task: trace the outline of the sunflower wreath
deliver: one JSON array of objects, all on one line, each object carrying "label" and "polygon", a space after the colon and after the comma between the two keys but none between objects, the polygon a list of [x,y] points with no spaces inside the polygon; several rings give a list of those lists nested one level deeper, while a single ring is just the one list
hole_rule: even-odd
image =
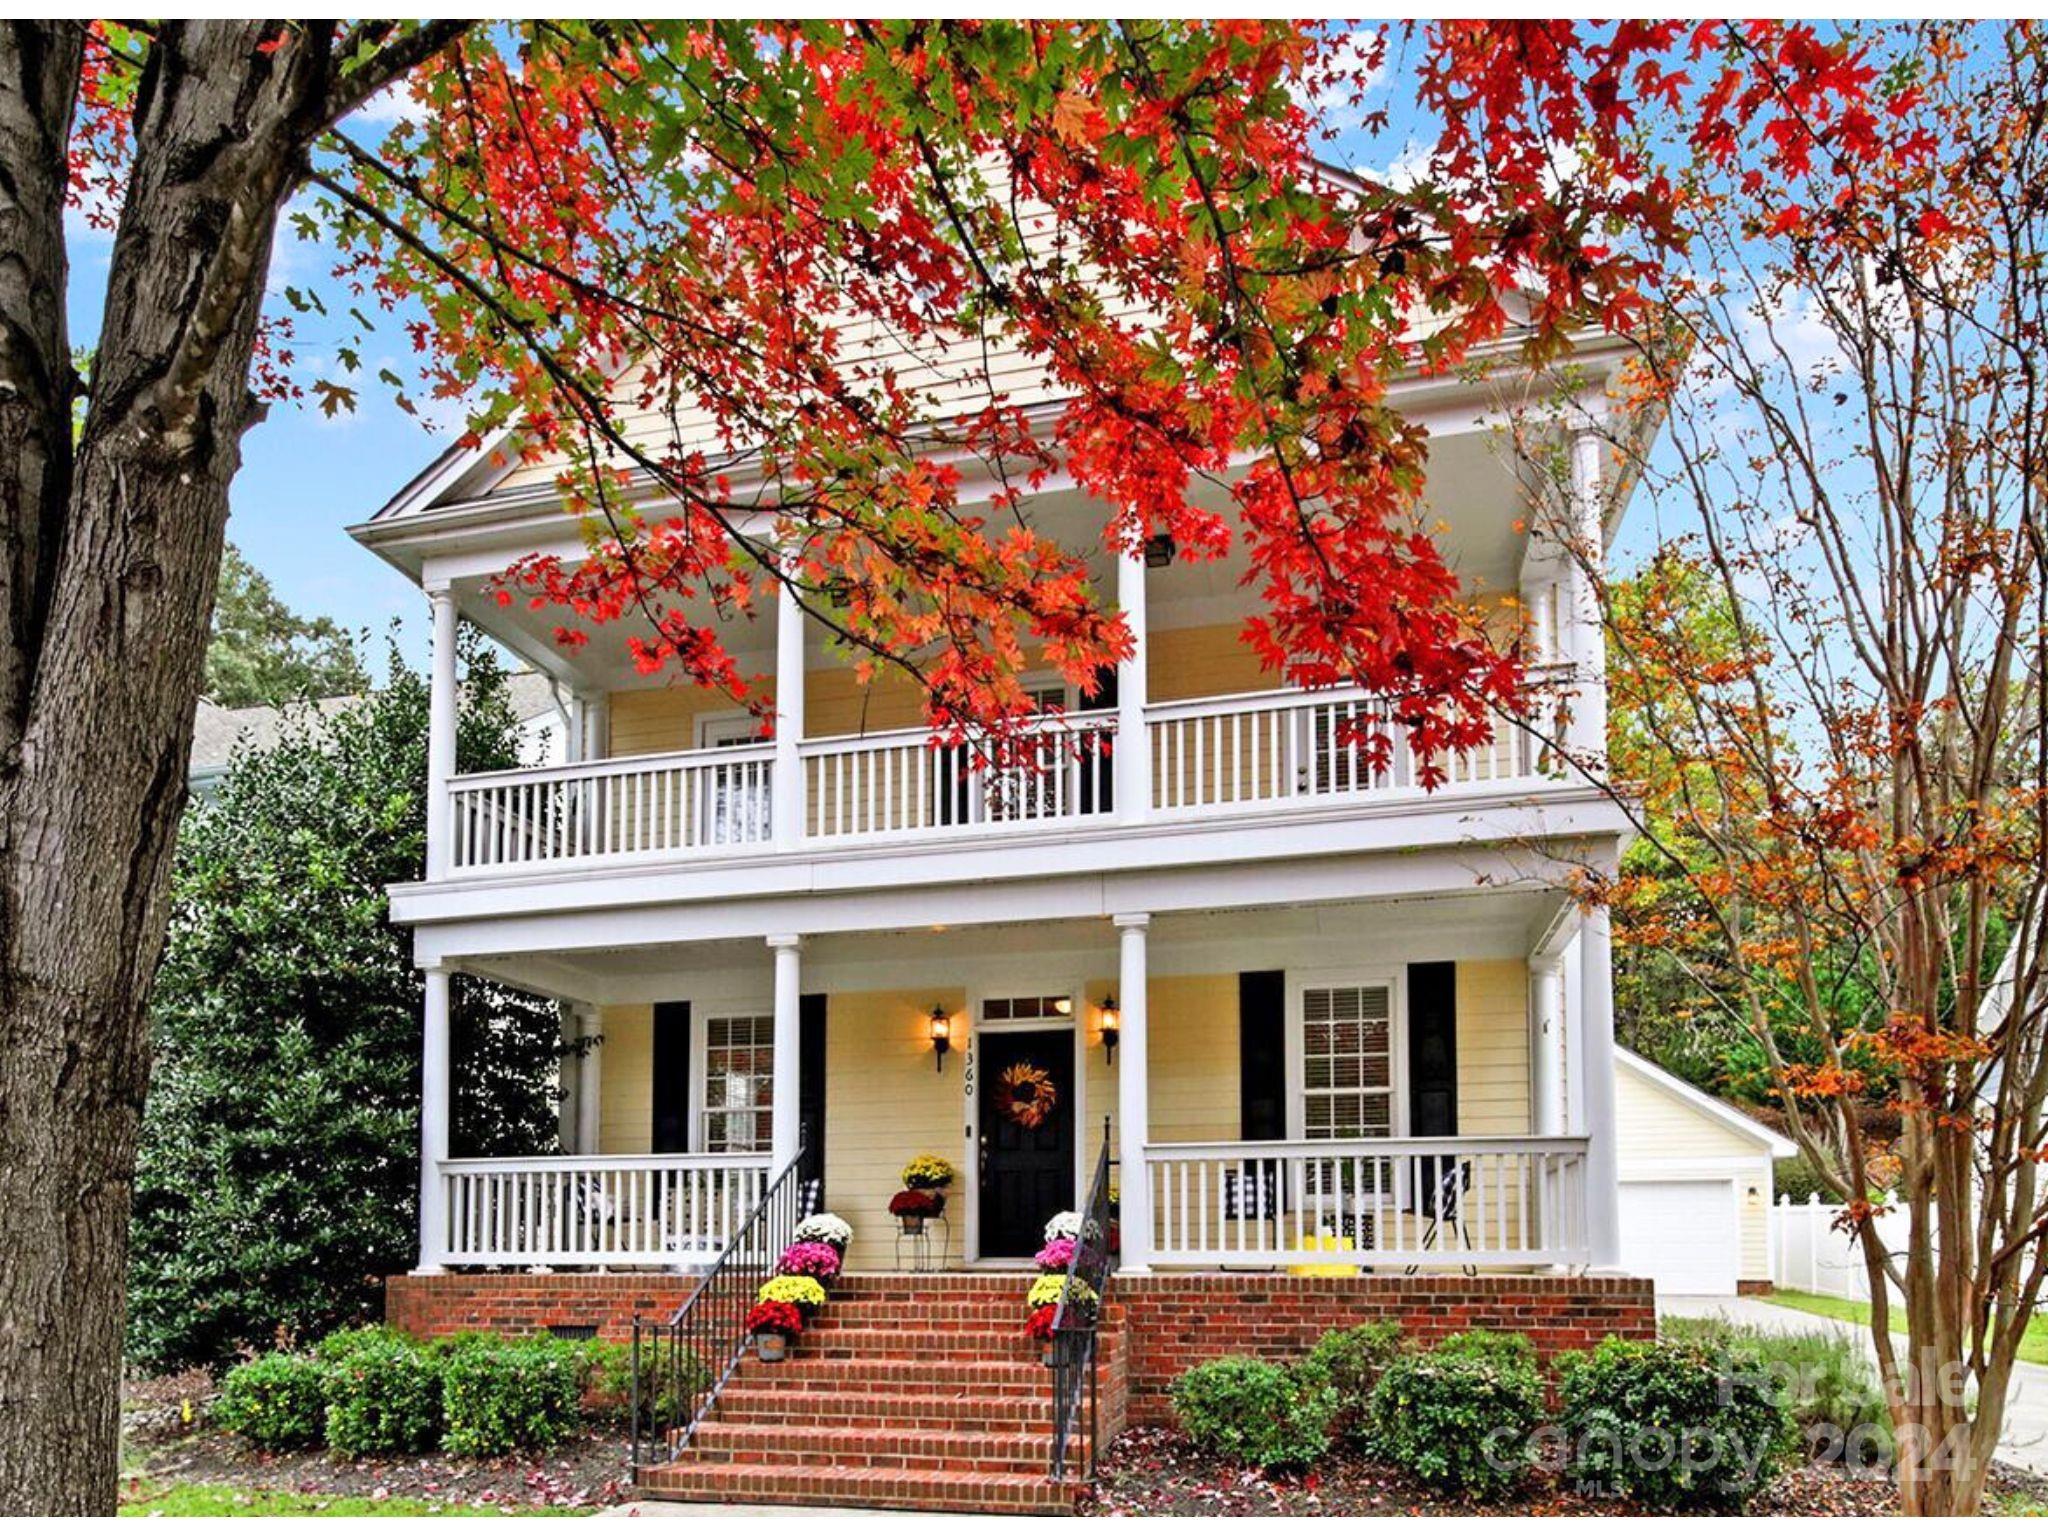
[{"label": "sunflower wreath", "polygon": [[1005,1069],[998,1079],[995,1101],[998,1112],[1024,1129],[1037,1129],[1048,1120],[1057,1102],[1057,1091],[1048,1071],[1033,1064],[1020,1062]]}]

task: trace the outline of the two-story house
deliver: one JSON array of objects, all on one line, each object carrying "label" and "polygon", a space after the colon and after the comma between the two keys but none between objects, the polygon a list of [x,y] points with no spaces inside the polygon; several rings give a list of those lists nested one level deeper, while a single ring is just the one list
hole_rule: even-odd
[{"label": "two-story house", "polygon": [[[1648,1327],[1648,1286],[1593,1276],[1618,1261],[1617,1147],[1608,918],[1568,894],[1573,872],[1614,866],[1629,834],[1622,811],[1515,725],[1422,790],[1404,745],[1380,773],[1340,744],[1343,724],[1377,707],[1363,692],[1278,687],[1240,637],[1254,602],[1232,563],[1188,564],[1166,547],[1096,555],[1093,574],[1136,628],[1136,652],[1089,698],[1047,675],[1046,773],[988,772],[928,739],[915,690],[886,672],[867,684],[790,600],[723,633],[746,670],[773,677],[773,740],[726,700],[634,671],[616,629],[575,650],[552,639],[557,615],[493,601],[492,578],[536,550],[579,558],[583,536],[559,500],[557,466],[484,450],[447,455],[354,533],[426,589],[434,617],[429,868],[390,894],[427,976],[419,1274],[392,1280],[392,1315],[417,1326],[617,1324],[625,1312],[673,1307],[802,1147],[827,1207],[853,1224],[849,1270],[998,1269],[1028,1261],[1050,1215],[1079,1204],[1106,1137],[1116,1173],[1131,1415],[1152,1414],[1188,1340],[1149,1354],[1147,1299],[1237,1293],[1202,1328],[1202,1353],[1243,1346],[1278,1285],[1321,1287],[1328,1307],[1594,1327]],[[1470,591],[1518,604],[1535,661],[1558,685],[1574,745],[1598,752],[1605,726],[1601,637],[1576,563],[1528,532],[1527,490],[1497,431],[1498,384],[1436,379],[1398,385],[1399,405],[1431,432],[1428,510]],[[573,1068],[573,1155],[506,1162],[448,1157],[448,977],[462,970],[555,995],[597,1044]],[[561,684],[575,702],[567,763],[479,776],[452,773],[458,615]],[[1582,351],[1568,452],[1582,533],[1604,546],[1626,499],[1605,445],[1636,428],[1608,398],[1622,349],[1593,342]],[[958,1166],[944,1221],[909,1239],[887,1212],[905,1161],[923,1152]],[[1034,497],[1033,516],[1099,547],[1100,513],[1056,481]],[[1305,1264],[1358,1270],[1356,1282],[1285,1277]]]}]

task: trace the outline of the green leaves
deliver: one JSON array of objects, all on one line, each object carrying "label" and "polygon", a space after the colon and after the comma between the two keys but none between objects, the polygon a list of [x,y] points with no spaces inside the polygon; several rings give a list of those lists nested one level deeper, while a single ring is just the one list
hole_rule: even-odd
[{"label": "green leaves", "polygon": [[[342,710],[293,712],[276,747],[239,756],[209,802],[194,805],[181,829],[166,955],[153,999],[155,1064],[142,1135],[134,1203],[128,1347],[149,1368],[224,1361],[283,1336],[303,1339],[380,1314],[379,1276],[409,1268],[416,1255],[420,985],[406,932],[389,924],[385,886],[417,876],[424,858],[427,687],[394,656],[386,690]],[[461,977],[454,990],[454,1143],[459,1155],[512,1155],[556,1150],[560,1016],[552,1003]],[[469,771],[517,764],[518,723],[493,656],[465,636],[467,681],[458,728],[458,762]]]}]

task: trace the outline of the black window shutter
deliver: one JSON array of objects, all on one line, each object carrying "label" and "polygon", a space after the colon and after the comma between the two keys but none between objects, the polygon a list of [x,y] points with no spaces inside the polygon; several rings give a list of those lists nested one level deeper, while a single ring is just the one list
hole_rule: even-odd
[{"label": "black window shutter", "polygon": [[1408,968],[1408,1076],[1410,1135],[1421,1137],[1456,1135],[1458,1129],[1456,1035],[1456,966],[1454,962],[1412,963]]},{"label": "black window shutter", "polygon": [[[1115,810],[1114,773],[1110,749],[1106,742],[1098,742],[1079,778],[1079,809],[1082,814],[1109,813]],[[1113,710],[1118,705],[1118,673],[1115,666],[1098,668],[1092,687],[1081,690],[1078,702],[1081,711]]]},{"label": "black window shutter", "polygon": [[689,1116],[691,1060],[690,1005],[687,1001],[658,1003],[654,1006],[652,1044],[653,1105],[650,1149],[656,1153],[681,1153],[689,1151]]},{"label": "black window shutter", "polygon": [[826,1118],[826,1029],[828,1002],[826,993],[803,994],[800,999],[799,1100],[799,1119],[806,1161],[812,1177],[817,1180],[818,1199],[822,1207],[824,1186]]},{"label": "black window shutter", "polygon": [[1240,972],[1239,981],[1240,1089],[1240,1137],[1245,1140],[1281,1140],[1286,1138],[1285,1007],[1285,973],[1281,971]]}]

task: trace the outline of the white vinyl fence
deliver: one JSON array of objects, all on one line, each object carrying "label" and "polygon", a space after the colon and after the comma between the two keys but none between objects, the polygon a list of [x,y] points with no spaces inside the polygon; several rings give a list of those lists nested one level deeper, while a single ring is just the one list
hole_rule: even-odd
[{"label": "white vinyl fence", "polygon": [[[1870,1300],[1869,1281],[1862,1254],[1852,1235],[1835,1224],[1845,1208],[1821,1203],[1817,1192],[1801,1205],[1782,1195],[1772,1213],[1773,1280],[1777,1287],[1863,1302]],[[1895,1209],[1876,1218],[1877,1234],[1886,1247],[1897,1251],[1906,1242],[1908,1217]]]}]

